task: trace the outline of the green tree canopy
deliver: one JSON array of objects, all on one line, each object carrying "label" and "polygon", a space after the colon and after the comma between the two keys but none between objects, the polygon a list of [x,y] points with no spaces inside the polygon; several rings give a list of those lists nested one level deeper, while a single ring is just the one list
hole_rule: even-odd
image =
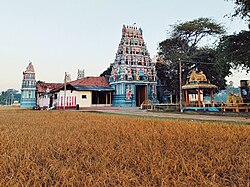
[{"label": "green tree canopy", "polygon": [[5,91],[2,91],[0,94],[0,104],[3,105],[7,105],[5,104],[10,105],[15,101],[13,100],[17,100],[20,99],[16,97],[18,96],[16,95],[18,91],[14,89],[9,89]]},{"label": "green tree canopy", "polygon": [[225,31],[222,25],[217,23],[213,20],[208,18],[201,18],[173,25],[172,26],[172,31],[170,37],[160,43],[158,48],[160,57],[164,62],[163,64],[157,63],[156,67],[158,72],[158,76],[161,80],[165,80],[167,88],[171,91],[177,93],[179,92],[179,62],[182,61],[182,84],[184,84],[188,75],[190,74],[192,70],[202,70],[207,76],[209,80],[213,83],[217,85],[221,88],[224,88],[226,82],[225,77],[230,74],[230,67],[226,64],[218,64],[216,60],[216,49],[209,47],[200,47],[202,40],[209,37],[218,37],[226,32]]},{"label": "green tree canopy", "polygon": [[250,0],[232,0],[235,4],[235,11],[232,15],[234,18],[234,16],[238,16],[247,21],[250,22]]},{"label": "green tree canopy", "polygon": [[101,76],[110,76],[111,74],[112,68],[112,64],[110,64],[110,66],[104,71],[99,75]]},{"label": "green tree canopy", "polygon": [[238,34],[236,34],[222,37],[220,41],[217,49],[218,59],[223,63],[228,63],[228,62],[232,64],[235,69],[239,66],[241,66],[249,72],[250,70],[250,31],[242,31]]}]

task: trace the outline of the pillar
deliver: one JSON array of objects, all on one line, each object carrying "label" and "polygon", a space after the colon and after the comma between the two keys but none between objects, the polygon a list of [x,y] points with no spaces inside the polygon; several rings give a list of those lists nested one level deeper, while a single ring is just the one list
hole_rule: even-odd
[{"label": "pillar", "polygon": [[99,92],[96,92],[97,100],[97,104],[99,104]]},{"label": "pillar", "polygon": [[212,105],[213,107],[214,105],[214,98],[213,89],[211,89],[210,92],[210,101]]},{"label": "pillar", "polygon": [[106,100],[106,106],[108,103],[108,96],[107,92],[105,92]]},{"label": "pillar", "polygon": [[186,107],[189,106],[189,99],[188,90],[185,90],[186,100]]},{"label": "pillar", "polygon": [[112,98],[111,95],[112,97],[111,93],[113,92],[110,92],[110,103],[108,104],[112,104]]},{"label": "pillar", "polygon": [[201,99],[200,96],[201,98],[200,93],[200,88],[198,88],[198,107],[201,107]]}]

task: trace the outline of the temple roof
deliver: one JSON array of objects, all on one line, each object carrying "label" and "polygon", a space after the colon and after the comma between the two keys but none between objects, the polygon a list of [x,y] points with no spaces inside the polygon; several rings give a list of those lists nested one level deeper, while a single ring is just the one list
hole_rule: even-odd
[{"label": "temple roof", "polygon": [[103,77],[85,77],[78,80],[72,81],[67,83],[72,85],[75,86],[100,86],[109,87],[109,84],[107,78],[102,76]]},{"label": "temple roof", "polygon": [[135,35],[133,36],[137,35],[138,36],[142,36],[142,32],[143,32],[141,28],[138,28],[134,26],[127,26],[123,25],[123,27],[122,32],[124,36],[125,34],[126,33],[131,35],[129,36]]},{"label": "temple roof", "polygon": [[26,69],[24,73],[35,73],[34,66],[33,67],[32,62],[30,62]]},{"label": "temple roof", "polygon": [[81,91],[114,91],[114,88],[107,86],[109,87],[105,86],[74,86],[75,89]]},{"label": "temple roof", "polygon": [[212,84],[207,80],[206,76],[203,72],[203,71],[198,72],[196,71],[192,71],[192,72],[187,83],[183,87],[182,85],[182,89],[195,89],[199,88],[204,89],[216,89],[217,87],[217,86]]},{"label": "temple roof", "polygon": [[[81,79],[68,82],[66,87],[70,89],[77,90],[94,91],[113,91],[114,89],[110,87],[108,81],[106,77],[83,77],[85,78],[81,78]],[[55,86],[52,90],[51,88],[51,92],[56,92],[60,90],[64,89],[64,85],[65,84],[61,83],[57,85],[54,85]],[[52,86],[54,83],[51,83]]]},{"label": "temple roof", "polygon": [[199,83],[197,84],[187,84],[183,86],[182,85],[182,89],[185,89],[183,90],[188,89],[199,89],[197,88],[206,89],[216,89],[217,87],[218,86],[208,83]]},{"label": "temple roof", "polygon": [[155,65],[152,61],[145,42],[144,42],[142,29],[134,26],[127,26],[123,25],[122,31],[122,35],[115,57],[114,63],[112,63],[112,69],[110,77],[109,82],[115,84],[121,81],[130,81],[156,82],[156,74]]},{"label": "temple roof", "polygon": [[63,86],[63,83],[47,83],[39,81],[38,81],[36,86],[37,88],[38,93],[44,93],[46,92],[57,88]]}]

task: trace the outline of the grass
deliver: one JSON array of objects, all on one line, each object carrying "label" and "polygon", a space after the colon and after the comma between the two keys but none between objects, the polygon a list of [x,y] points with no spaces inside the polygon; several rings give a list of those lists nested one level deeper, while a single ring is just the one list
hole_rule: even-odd
[{"label": "grass", "polygon": [[19,110],[14,109],[0,108],[0,186],[235,186],[249,186],[250,150],[250,127],[245,125],[225,125],[225,123],[211,122],[196,122],[147,118],[141,118],[83,112],[43,111]]}]

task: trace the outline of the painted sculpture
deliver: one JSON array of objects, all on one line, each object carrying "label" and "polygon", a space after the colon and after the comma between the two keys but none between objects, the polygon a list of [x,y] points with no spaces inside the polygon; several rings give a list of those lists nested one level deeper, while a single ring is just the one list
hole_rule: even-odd
[{"label": "painted sculpture", "polygon": [[116,91],[113,98],[113,106],[139,106],[145,101],[150,100],[157,103],[156,94],[156,75],[155,64],[151,60],[146,46],[142,34],[142,29],[132,26],[127,26],[123,25],[122,30],[122,37],[120,41],[113,65],[111,75],[109,80],[110,84]]},{"label": "painted sculpture", "polygon": [[192,72],[190,75],[189,79],[186,84],[182,86],[182,88],[185,92],[185,106],[188,107],[202,107],[203,98],[204,96],[204,92],[208,93],[210,96],[210,105],[214,106],[214,90],[217,89],[217,86],[212,84],[207,80],[206,76],[203,72],[203,71],[198,72],[196,71],[192,71]]},{"label": "painted sculpture", "polygon": [[193,70],[190,76],[189,81],[190,82],[206,82],[207,80],[206,76],[203,72],[203,71],[198,72],[194,71]]}]

